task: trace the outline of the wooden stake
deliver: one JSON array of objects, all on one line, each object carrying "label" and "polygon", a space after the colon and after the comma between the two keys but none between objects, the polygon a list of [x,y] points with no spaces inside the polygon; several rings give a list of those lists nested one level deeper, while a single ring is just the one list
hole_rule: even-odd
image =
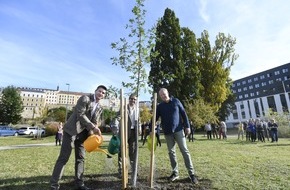
[{"label": "wooden stake", "polygon": [[132,186],[135,187],[136,187],[137,180],[138,166],[138,158],[139,158],[138,154],[139,150],[138,151],[139,146],[138,148],[139,131],[139,98],[137,97],[135,108],[136,110],[136,114],[135,116],[137,120],[136,119],[136,123],[134,123],[135,127],[135,134],[134,134],[135,136],[136,144],[134,157],[134,161],[132,171]]},{"label": "wooden stake", "polygon": [[120,93],[120,113],[121,117],[120,126],[121,141],[121,148],[122,170],[122,189],[126,189],[127,188],[128,180],[128,173],[126,169],[126,139],[125,130],[124,111],[124,104],[123,91],[121,88]]},{"label": "wooden stake", "polygon": [[151,154],[150,171],[150,187],[153,188],[153,184],[154,170],[154,162],[155,164],[154,156],[155,140],[155,134],[156,118],[156,113],[157,97],[157,93],[154,93],[153,108],[152,127],[151,125],[151,137],[152,141]]},{"label": "wooden stake", "polygon": [[126,180],[125,178],[127,185],[128,183],[128,162],[129,158],[128,151],[128,142],[127,144],[128,140],[128,113],[127,100],[128,99],[124,98],[124,116],[123,114],[124,120],[124,137],[125,145],[124,143],[125,149],[125,162],[124,169],[125,167]]}]

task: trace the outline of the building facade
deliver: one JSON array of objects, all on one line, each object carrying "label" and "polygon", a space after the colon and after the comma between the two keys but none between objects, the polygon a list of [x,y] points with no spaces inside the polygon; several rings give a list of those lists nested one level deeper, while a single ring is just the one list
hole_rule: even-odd
[{"label": "building facade", "polygon": [[[39,117],[41,117],[45,110],[48,110],[53,108],[64,107],[68,110],[72,110],[76,104],[78,99],[83,95],[88,95],[91,93],[86,93],[66,91],[60,91],[58,86],[56,90],[52,89],[33,88],[23,87],[19,87],[17,88],[22,99],[24,109],[22,113],[22,117],[26,119],[33,119]],[[113,97],[109,99],[103,99],[99,102],[104,108],[111,109],[115,111],[119,110],[120,103],[119,99]]]},{"label": "building facade", "polygon": [[234,125],[239,122],[248,120],[251,118],[264,118],[270,109],[274,111],[279,113],[286,112],[290,113],[290,101],[289,97],[290,87],[290,63],[282,65],[256,74],[234,81],[231,89],[236,96],[235,107],[233,111],[228,118],[226,122],[231,125]]}]

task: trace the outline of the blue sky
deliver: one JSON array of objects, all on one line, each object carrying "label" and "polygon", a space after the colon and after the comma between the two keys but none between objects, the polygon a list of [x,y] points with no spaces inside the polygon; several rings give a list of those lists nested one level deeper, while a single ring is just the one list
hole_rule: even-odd
[{"label": "blue sky", "polygon": [[[124,37],[130,32],[124,28],[129,19],[133,17],[131,10],[135,3],[134,0],[6,0],[0,0],[0,87],[11,85],[17,86],[55,89],[59,84],[60,90],[67,90],[66,82],[70,84],[70,91],[83,92],[92,92],[100,84],[121,88],[122,81],[129,81],[128,74],[118,66],[112,65],[110,58],[119,55],[117,51],[111,49],[110,44],[119,40],[120,37]],[[146,22],[148,28],[155,24],[157,20],[162,17],[166,8],[172,9],[178,18],[182,27],[189,27],[199,38],[202,30],[207,30],[213,42],[219,31],[237,38],[235,49],[239,57],[232,69],[230,77],[234,80],[290,62],[290,1],[286,0],[181,0],[147,0],[144,7],[147,11]],[[150,100],[150,94],[142,94],[139,100]]]}]

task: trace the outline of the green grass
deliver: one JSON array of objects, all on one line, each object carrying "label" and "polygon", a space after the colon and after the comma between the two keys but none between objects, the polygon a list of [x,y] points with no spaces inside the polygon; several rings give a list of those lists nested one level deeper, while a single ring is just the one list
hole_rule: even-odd
[{"label": "green grass", "polygon": [[[263,189],[267,190],[278,189],[290,189],[290,139],[279,139],[279,143],[261,142],[252,143],[244,141],[238,141],[235,137],[231,137],[226,140],[206,140],[202,134],[197,134],[195,142],[188,142],[188,146],[191,154],[196,173],[198,177],[200,184],[196,186],[191,185],[188,181],[188,176],[179,150],[177,150],[177,155],[179,163],[180,177],[178,181],[171,183],[167,182],[166,177],[170,175],[171,170],[166,145],[162,135],[162,147],[157,147],[155,159],[154,185],[155,189],[192,189],[212,189],[219,190],[246,189],[250,190],[255,189]],[[0,189],[21,190],[32,190],[49,189],[49,181],[53,167],[59,153],[60,146],[47,146],[41,147],[7,150],[1,150],[0,155],[1,164],[0,171]],[[97,189],[121,189],[122,186],[121,181],[117,176],[117,155],[114,155],[112,159],[107,159],[105,154],[96,152],[86,154],[85,176],[86,184]],[[137,189],[148,189],[149,184],[148,179],[149,175],[150,157],[150,153],[146,146],[142,146],[140,141],[139,158],[139,164]],[[65,169],[64,176],[61,182],[62,188],[68,190],[73,189],[74,163],[73,153]],[[42,140],[32,140],[28,138],[18,137],[0,138],[1,146],[39,142],[54,142],[54,137],[47,137]],[[103,148],[106,148],[108,142],[105,142]]]}]

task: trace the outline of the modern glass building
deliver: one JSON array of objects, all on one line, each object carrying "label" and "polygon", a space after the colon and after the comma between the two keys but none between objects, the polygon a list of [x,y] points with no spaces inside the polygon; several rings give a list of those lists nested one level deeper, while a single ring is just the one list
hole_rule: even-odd
[{"label": "modern glass building", "polygon": [[283,112],[290,112],[290,102],[289,98],[290,88],[290,63],[289,63],[255,74],[235,81],[233,82],[232,91],[236,95],[235,108],[226,121],[229,125],[234,124],[248,120],[251,118],[256,118],[258,117],[263,118],[267,112],[271,109],[276,112],[282,113]]}]

